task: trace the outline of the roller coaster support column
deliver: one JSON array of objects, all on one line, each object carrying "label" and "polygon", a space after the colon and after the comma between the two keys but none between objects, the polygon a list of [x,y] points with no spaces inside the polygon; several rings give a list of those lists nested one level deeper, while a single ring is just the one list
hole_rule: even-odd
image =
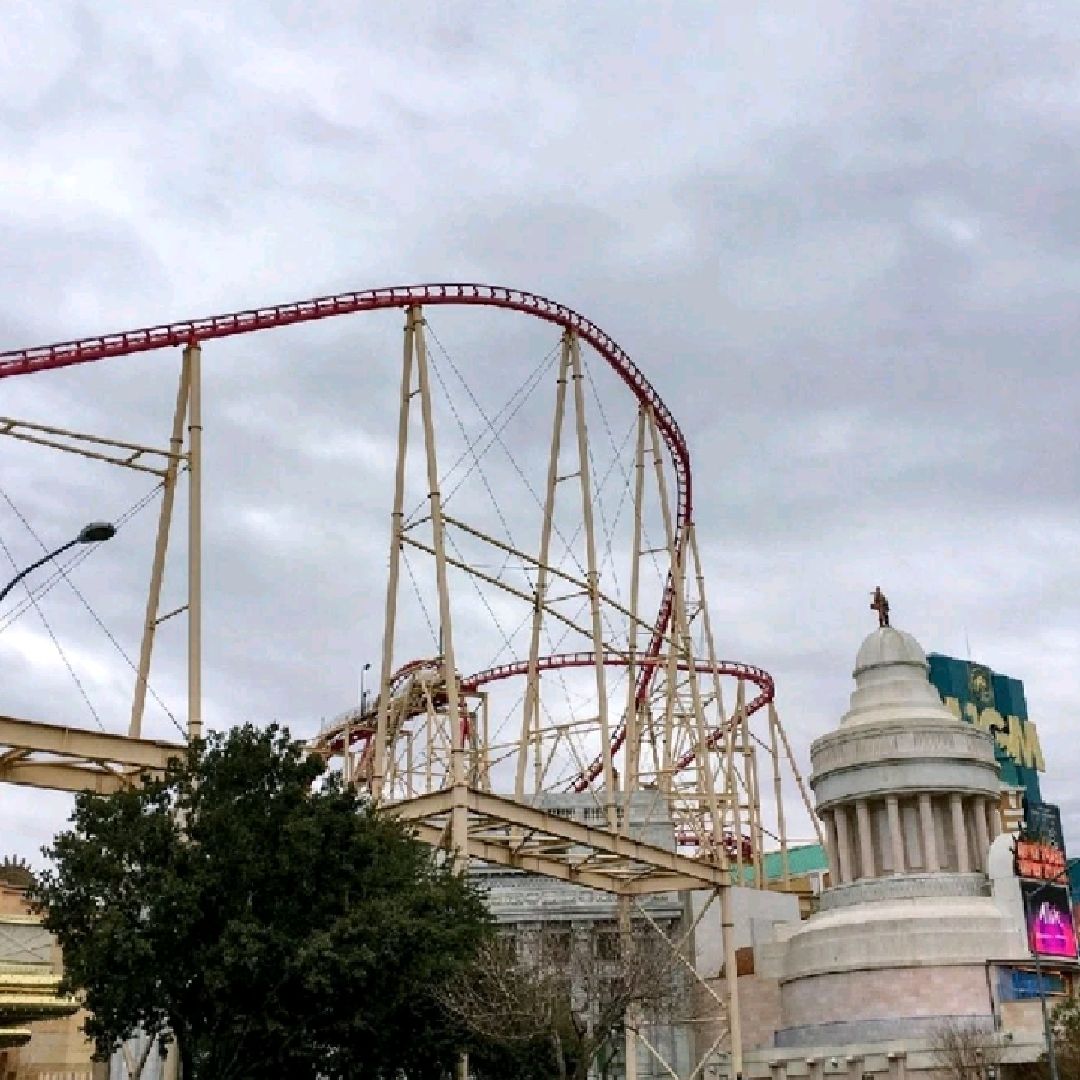
[{"label": "roller coaster support column", "polygon": [[157,625],[161,591],[173,511],[177,476],[182,458],[184,421],[187,414],[190,383],[190,358],[185,348],[182,362],[170,440],[170,453],[162,483],[163,490],[140,653],[128,736],[140,738],[150,666]]},{"label": "roller coaster support column", "polygon": [[372,796],[376,802],[381,797],[386,765],[388,723],[390,702],[390,681],[393,670],[398,586],[402,554],[404,519],[404,486],[408,441],[415,331],[414,313],[417,309],[409,307],[405,319],[399,413],[398,439],[393,508],[391,516],[389,567],[387,583],[384,628],[375,741],[372,754]]},{"label": "roller coaster support column", "polygon": [[[635,1003],[630,1003],[625,1007],[624,1019],[624,1080],[637,1080],[637,1044],[636,1029],[640,1014],[640,1010]],[[630,896],[619,896],[618,913],[619,930],[625,965],[634,963],[632,951],[635,945],[633,931]],[[623,824],[623,831],[628,833],[629,806]]]},{"label": "roller coaster support column", "polygon": [[637,699],[638,674],[638,630],[643,528],[642,508],[644,499],[646,414],[644,409],[638,410],[635,457],[634,518],[631,562],[630,613],[627,660],[627,696],[625,728],[626,732],[624,762],[624,822],[629,825],[632,793],[638,789],[641,745],[641,712],[649,708],[647,700],[639,703]]},{"label": "roller coaster support column", "polygon": [[556,389],[556,401],[539,550],[538,554],[535,604],[532,617],[529,658],[516,776],[515,797],[524,798],[527,761],[530,744],[534,755],[534,791],[539,794],[542,784],[542,746],[540,738],[539,672],[538,663],[547,589],[551,534],[554,520],[556,488],[559,481],[558,470],[568,377],[570,366],[569,332],[564,332],[561,342],[560,359]]},{"label": "roller coaster support column", "polygon": [[596,550],[588,444],[579,338],[574,334],[569,334],[571,368],[573,381],[579,467],[584,530],[586,543],[586,562],[588,593],[591,612],[592,640],[595,663],[598,714],[601,741],[605,807],[608,828],[615,832],[618,821],[606,686],[606,675],[603,663],[605,649],[602,633],[602,620],[599,595],[599,578]]},{"label": "roller coaster support column", "polygon": [[728,1005],[728,1022],[731,1051],[731,1065],[729,1073],[729,1080],[742,1080],[743,1066],[741,1015],[738,987],[737,960],[734,933],[734,917],[732,908],[731,887],[724,887],[721,891],[721,917],[724,953],[724,966]]},{"label": "roller coaster support column", "polygon": [[450,755],[450,778],[452,798],[450,842],[455,862],[459,869],[464,869],[468,861],[467,800],[464,741],[460,688],[455,658],[445,544],[445,526],[440,492],[425,335],[422,309],[414,306],[410,310],[414,331],[413,335],[424,436],[432,532],[439,606],[441,650],[451,736]]},{"label": "roller coaster support column", "polygon": [[193,741],[202,738],[201,685],[201,461],[202,437],[201,408],[201,348],[195,340],[184,349],[184,364],[188,367],[189,380],[188,399],[189,487],[188,590],[188,740]]}]

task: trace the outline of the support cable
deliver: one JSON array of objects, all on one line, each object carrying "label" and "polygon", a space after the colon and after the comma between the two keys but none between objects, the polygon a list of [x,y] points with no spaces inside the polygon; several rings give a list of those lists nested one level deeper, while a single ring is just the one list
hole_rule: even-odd
[{"label": "support cable", "polygon": [[[477,471],[497,517],[511,546],[517,547],[512,532],[489,480],[482,466],[473,441],[469,437],[466,427],[444,380],[438,364],[433,362],[430,366],[436,380],[444,395],[453,417],[456,422],[467,447],[469,447],[474,463],[470,472]],[[429,326],[428,333],[456,373],[456,368],[443,347]],[[511,558],[510,552],[506,552],[495,576],[501,578]],[[530,588],[535,588],[535,584],[526,567],[522,564],[522,571]],[[455,543],[463,562],[467,561]],[[444,509],[448,500],[443,500]]]},{"label": "support cable", "polygon": [[437,651],[441,654],[442,645],[441,636],[436,630],[418,583],[410,563],[407,552],[403,549],[401,554],[407,572],[431,635]]},{"label": "support cable", "polygon": [[[559,346],[554,346],[543,358],[518,388],[491,419],[484,417],[489,426],[491,436],[477,453],[481,460],[492,447],[499,443],[501,434],[529,400],[542,383],[543,376],[549,369]],[[447,481],[464,461],[470,456],[470,451],[465,451],[459,457],[443,479]],[[467,477],[461,477],[450,491],[450,497],[456,492]],[[431,335],[439,349],[445,351],[432,330]]]},{"label": "support cable", "polygon": [[[69,575],[68,570],[72,564],[58,566],[55,578],[64,580],[97,625],[130,668],[138,676],[138,668]],[[146,506],[163,487],[163,483],[159,483],[125,512],[115,525],[117,531],[139,511]],[[0,487],[0,496],[16,515],[33,538],[45,552],[48,549],[27,518],[15,504],[4,489]],[[180,734],[184,734],[183,728],[161,698],[147,681],[146,686],[147,690],[162,709]],[[14,621],[14,617],[4,624],[4,628]],[[91,554],[91,549],[87,549],[85,556]]]},{"label": "support cable", "polygon": [[[501,430],[493,432],[493,440],[497,441],[541,512],[544,510],[544,503],[502,438]],[[428,327],[430,335],[447,360],[464,387],[474,406],[489,427],[493,427],[482,407],[462,375],[429,325]],[[572,551],[571,544],[566,541],[557,524],[554,520],[551,528],[567,548],[565,552],[572,559],[578,571],[584,575],[585,569]],[[450,497],[460,488],[464,478],[454,488],[444,501],[448,502]],[[554,356],[556,349],[552,349],[546,360]]]},{"label": "support cable", "polygon": [[[41,620],[63,664],[78,690],[94,720],[103,733],[107,730],[89,696],[83,683],[75,671],[38,601],[31,592],[30,601]],[[18,564],[6,543],[0,537],[0,546],[14,569],[18,570]],[[24,581],[23,585],[29,593],[29,585]]]},{"label": "support cable", "polygon": [[[31,590],[33,597],[40,599],[46,595],[61,581],[66,579],[67,572],[77,567],[86,559],[92,556],[97,549],[97,545],[81,546],[67,559],[62,562],[56,560],[56,569],[39,584]],[[138,500],[113,523],[118,532],[127,522],[152,501],[164,484],[159,483],[149,492]],[[15,606],[0,624],[0,634],[4,631],[33,606],[30,599],[25,599]]]},{"label": "support cable", "polygon": [[[440,479],[441,484],[446,485],[466,460],[474,456],[482,459],[493,446],[500,442],[501,434],[541,384],[543,375],[547,371],[558,348],[556,345],[548,352],[490,420],[481,412],[491,431],[491,438],[479,449],[471,448],[464,450]],[[443,499],[444,504],[452,498],[468,477],[467,473],[459,478]],[[425,323],[430,337],[445,355],[445,351],[429,323]],[[426,504],[422,499],[406,518],[411,522]]]}]

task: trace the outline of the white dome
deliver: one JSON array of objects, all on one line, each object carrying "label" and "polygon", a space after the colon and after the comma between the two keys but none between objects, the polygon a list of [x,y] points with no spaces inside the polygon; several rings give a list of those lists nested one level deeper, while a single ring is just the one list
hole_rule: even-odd
[{"label": "white dome", "polygon": [[925,653],[915,638],[909,633],[890,627],[884,627],[876,630],[865,639],[858,651],[854,671],[855,676],[868,669],[884,665],[911,664],[926,670],[928,665]]},{"label": "white dome", "polygon": [[852,694],[850,708],[841,721],[841,726],[888,721],[939,719],[957,722],[944,706],[939,694],[929,681],[929,667],[924,651],[912,635],[892,627],[884,627],[876,630],[865,639],[858,652],[854,672],[856,688]]}]

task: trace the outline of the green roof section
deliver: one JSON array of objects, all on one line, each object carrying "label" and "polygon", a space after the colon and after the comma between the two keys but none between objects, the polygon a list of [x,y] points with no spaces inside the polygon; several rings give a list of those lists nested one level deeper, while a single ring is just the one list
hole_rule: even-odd
[{"label": "green roof section", "polygon": [[[790,847],[787,853],[790,876],[800,876],[811,872],[828,870],[828,861],[823,847],[819,844],[808,844]],[[782,852],[774,851],[763,855],[763,871],[766,881],[777,881],[783,879],[783,867]],[[749,868],[743,867],[744,880],[750,880]]]}]

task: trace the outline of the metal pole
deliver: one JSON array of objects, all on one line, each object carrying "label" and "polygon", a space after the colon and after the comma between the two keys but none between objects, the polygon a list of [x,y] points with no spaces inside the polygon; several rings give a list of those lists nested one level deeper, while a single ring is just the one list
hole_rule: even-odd
[{"label": "metal pole", "polygon": [[[387,735],[390,703],[389,685],[392,672],[395,640],[398,587],[404,528],[404,488],[407,457],[414,351],[414,308],[407,310],[404,330],[402,372],[399,405],[398,440],[393,509],[391,516],[389,561],[386,596],[376,732],[372,756],[372,797],[377,803],[381,796],[385,771],[385,744]],[[426,767],[430,771],[430,745]],[[430,736],[430,724],[426,729]]]},{"label": "metal pole", "polygon": [[721,916],[725,978],[728,1002],[728,1020],[730,1039],[731,1067],[729,1080],[742,1080],[743,1066],[743,1057],[740,1002],[738,987],[737,960],[734,933],[734,916],[732,907],[731,886],[724,886],[721,891]]},{"label": "metal pole", "polygon": [[[1033,949],[1044,1033],[1047,1046],[1051,1080],[1059,1080],[1053,1036],[1053,1030],[1047,1007],[1039,947],[1036,939]],[[1034,891],[1025,903],[1025,914],[1030,923],[1030,901],[1041,892],[1041,888]]]},{"label": "metal pole", "polygon": [[637,700],[638,672],[637,664],[638,616],[642,551],[642,513],[644,496],[646,415],[641,408],[638,413],[635,462],[634,518],[631,563],[630,603],[631,618],[628,626],[626,730],[624,762],[625,781],[624,786],[624,830],[629,831],[632,794],[639,788],[641,724],[641,711],[649,706],[647,702],[642,702],[640,709]]},{"label": "metal pole", "polygon": [[0,603],[7,597],[16,585],[36,569],[70,549],[81,541],[74,539],[42,557],[19,572],[0,592]]},{"label": "metal pole", "polygon": [[538,659],[545,601],[546,597],[551,534],[553,525],[562,429],[564,421],[566,392],[570,365],[569,334],[564,332],[561,343],[561,353],[556,388],[555,410],[537,568],[536,589],[531,629],[529,659],[515,785],[515,795],[519,800],[524,797],[529,740],[534,744],[534,791],[539,795],[541,786],[541,757]]},{"label": "metal pole", "polygon": [[[1051,1080],[1059,1080],[1053,1031],[1047,1007],[1042,972],[1041,958],[1036,938],[1033,949],[1043,1025],[1047,1048]],[[1030,896],[1024,897],[1024,903],[1026,922],[1030,925],[1032,903],[1044,890],[1067,876],[1071,867],[1080,860],[1074,859],[1067,862],[1065,869],[1033,890]]]},{"label": "metal pole", "polygon": [[569,333],[569,341],[577,437],[577,445],[583,522],[586,545],[586,564],[589,602],[591,611],[592,642],[595,659],[595,673],[605,795],[604,803],[608,828],[614,831],[618,828],[617,797],[614,788],[614,776],[608,710],[609,706],[606,688],[606,674],[603,663],[604,648],[599,589],[599,575],[596,552],[588,441],[583,388],[583,376],[578,337]]},{"label": "metal pole", "polygon": [[151,574],[129,730],[129,737],[140,738],[150,666],[158,619],[158,612],[174,504],[176,483],[182,452],[184,419],[187,411],[190,380],[190,366],[186,349],[183,356],[170,441],[170,452],[163,479],[163,491]]},{"label": "metal pole", "polygon": [[447,699],[448,722],[450,726],[450,777],[452,796],[450,840],[456,869],[463,872],[468,864],[467,780],[465,770],[461,697],[456,665],[451,619],[451,608],[445,548],[445,528],[439,482],[433,414],[422,308],[412,307],[410,311],[414,328],[415,355],[424,437],[432,532],[439,606],[439,624],[443,670]]},{"label": "metal pole", "polygon": [[184,349],[184,362],[189,372],[188,422],[189,468],[188,611],[188,742],[200,739],[202,735],[201,696],[201,461],[202,439],[201,408],[201,348],[196,341]]},{"label": "metal pole", "polygon": [[774,775],[774,795],[777,813],[777,829],[780,839],[781,867],[782,881],[786,888],[790,883],[790,864],[785,813],[783,803],[778,740],[778,729],[779,723],[774,701],[769,703],[770,752],[772,759]]},{"label": "metal pole", "polygon": [[[627,1004],[624,1013],[624,1080],[638,1080],[636,1030],[639,1010],[634,1002]],[[618,903],[618,919],[621,949],[624,964],[636,963],[636,959],[633,955],[634,945],[633,930],[630,907],[631,897],[621,894]],[[627,821],[630,814],[627,809]]]}]

